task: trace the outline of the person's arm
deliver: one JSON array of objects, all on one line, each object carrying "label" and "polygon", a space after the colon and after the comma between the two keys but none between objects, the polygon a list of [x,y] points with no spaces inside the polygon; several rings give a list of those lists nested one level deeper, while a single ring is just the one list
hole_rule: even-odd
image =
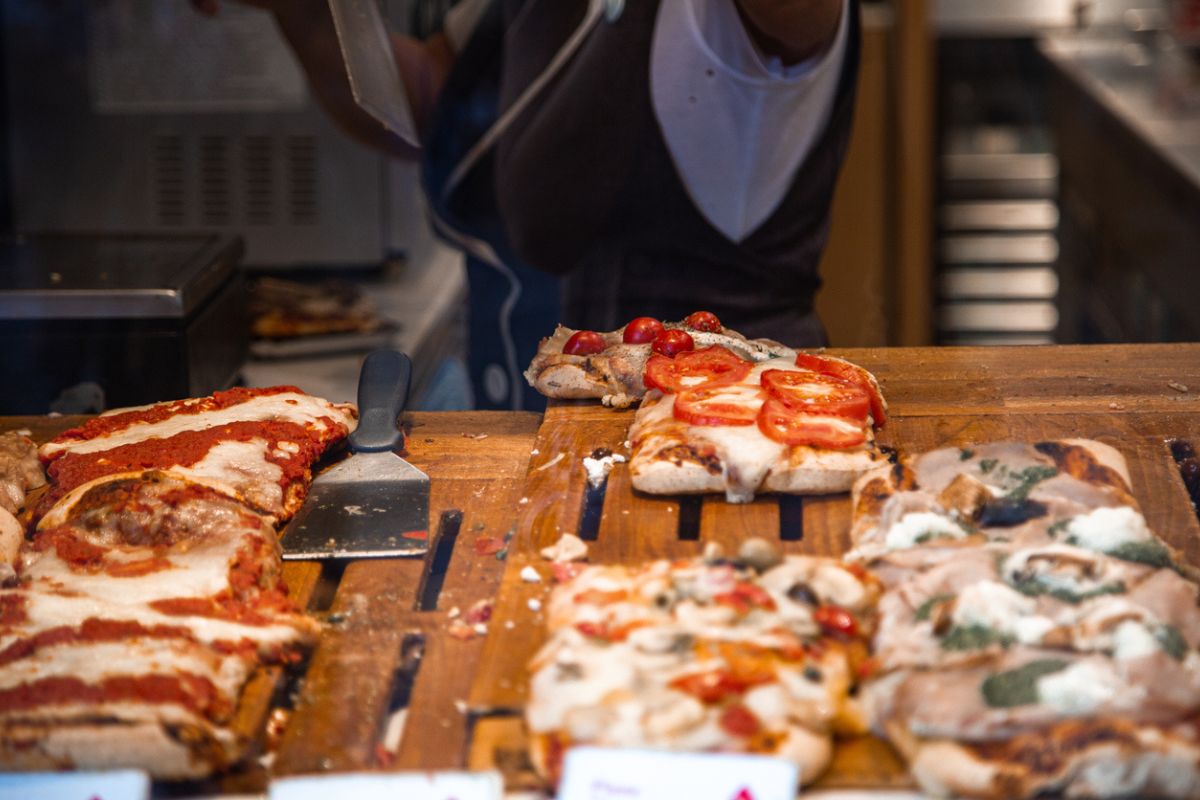
[{"label": "person's arm", "polygon": [[779,58],[786,64],[799,63],[822,53],[832,44],[838,31],[843,4],[843,0],[735,0],[739,13],[747,30],[758,46],[765,54]]},{"label": "person's arm", "polygon": [[[365,144],[401,156],[413,157],[416,151],[356,104],[353,96],[327,0],[243,0],[244,4],[272,11],[279,28],[298,58],[306,74],[310,88],[320,104],[347,133]],[[392,46],[418,131],[423,132],[454,59],[454,54],[445,36],[438,34],[424,41],[398,34],[391,34]],[[194,5],[203,13],[216,14],[220,0],[193,0]]]}]

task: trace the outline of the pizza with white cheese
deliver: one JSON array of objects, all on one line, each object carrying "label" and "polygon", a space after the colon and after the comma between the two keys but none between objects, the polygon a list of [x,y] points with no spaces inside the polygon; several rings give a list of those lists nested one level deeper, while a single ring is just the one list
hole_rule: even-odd
[{"label": "pizza with white cheese", "polygon": [[655,353],[646,364],[645,381],[650,387],[630,429],[632,485],[638,490],[656,494],[724,492],[729,502],[748,502],[759,492],[814,494],[847,491],[858,477],[887,460],[876,444],[874,430],[886,421],[886,405],[874,377],[860,367],[834,357],[809,354],[751,362],[720,346],[713,346],[668,357]]},{"label": "pizza with white cheese", "polygon": [[847,556],[871,567],[885,585],[874,644],[877,676],[862,689],[873,728],[888,737],[909,760],[915,778],[930,794],[985,798],[1154,796],[1195,797],[1200,790],[1200,732],[1194,722],[1200,709],[1200,593],[1174,551],[1149,530],[1131,495],[1125,461],[1115,449],[1094,441],[1068,440],[1032,444],[1002,443],[941,450],[910,457],[864,477],[855,488],[854,550]]},{"label": "pizza with white cheese", "polygon": [[554,590],[547,610],[549,639],[530,664],[531,688],[526,714],[534,763],[551,781],[558,781],[564,750],[575,745],[650,747],[703,752],[746,752],[773,755],[798,762],[803,784],[815,780],[829,764],[834,733],[863,733],[863,719],[851,694],[867,662],[867,647],[879,585],[863,571],[827,558],[777,556],[755,568],[740,560],[655,561],[638,566],[591,566]]}]

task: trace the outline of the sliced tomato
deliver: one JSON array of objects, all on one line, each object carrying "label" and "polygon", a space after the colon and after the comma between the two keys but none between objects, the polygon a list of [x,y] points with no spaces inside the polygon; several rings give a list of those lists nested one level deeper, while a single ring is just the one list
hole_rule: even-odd
[{"label": "sliced tomato", "polygon": [[798,367],[816,372],[841,378],[862,387],[870,396],[870,409],[875,427],[880,428],[886,424],[886,404],[876,382],[869,372],[863,368],[842,359],[806,353],[798,353],[795,362]]},{"label": "sliced tomato", "polygon": [[745,706],[738,702],[727,707],[722,713],[719,719],[719,724],[722,729],[731,735],[743,737],[751,737],[760,731],[762,726],[758,717]]},{"label": "sliced tomato", "polygon": [[770,681],[773,676],[769,674],[750,678],[734,675],[723,668],[706,672],[694,673],[677,677],[668,684],[672,688],[682,691],[695,697],[705,703],[716,703],[734,695],[740,695],[753,686]]},{"label": "sliced tomato", "polygon": [[760,587],[754,584],[738,581],[730,592],[713,595],[713,601],[718,604],[730,606],[744,615],[754,608],[762,608],[768,610],[774,610],[776,605],[770,594]]},{"label": "sliced tomato", "polygon": [[834,416],[825,416],[801,412],[773,397],[768,397],[757,418],[757,424],[764,435],[777,442],[794,446],[805,445],[830,449],[845,449],[863,444],[867,437],[862,423]]},{"label": "sliced tomato", "polygon": [[753,365],[722,346],[714,345],[709,347],[680,353],[673,358],[657,354],[652,355],[648,362],[642,379],[648,388],[656,388],[666,393],[673,393],[686,389],[715,384],[729,384],[739,382],[749,374]]},{"label": "sliced tomato", "polygon": [[801,412],[848,418],[865,422],[870,408],[870,398],[867,392],[858,385],[838,377],[812,372],[771,369],[762,372],[761,381],[770,396]]},{"label": "sliced tomato", "polygon": [[760,388],[742,385],[709,385],[698,388],[682,390],[676,394],[673,414],[675,418],[692,425],[705,426],[752,426],[759,414],[764,395]]}]

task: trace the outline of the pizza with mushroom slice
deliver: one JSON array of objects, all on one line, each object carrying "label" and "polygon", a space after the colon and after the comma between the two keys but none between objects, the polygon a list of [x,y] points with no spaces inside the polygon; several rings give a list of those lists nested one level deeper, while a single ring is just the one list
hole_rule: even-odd
[{"label": "pizza with mushroom slice", "polygon": [[873,729],[889,738],[905,756],[922,788],[931,794],[981,798],[1150,796],[1192,798],[1200,787],[1200,737],[1193,721],[1200,710],[1200,591],[1176,553],[1151,532],[1133,500],[1123,459],[1115,449],[1090,440],[1002,443],[939,450],[910,457],[864,477],[855,488],[854,550],[849,557],[869,566],[886,587],[880,602],[874,648],[877,671],[861,692]]},{"label": "pizza with mushroom slice", "polygon": [[534,764],[551,782],[558,779],[564,750],[575,745],[653,747],[702,752],[752,752],[792,759],[800,765],[802,783],[813,782],[829,764],[834,733],[862,733],[862,718],[850,694],[868,663],[866,645],[873,627],[873,608],[879,586],[865,573],[830,559],[790,556],[752,567],[743,560],[656,561],[637,566],[593,566],[555,589],[547,608],[549,639],[531,662],[531,696],[526,712]]}]

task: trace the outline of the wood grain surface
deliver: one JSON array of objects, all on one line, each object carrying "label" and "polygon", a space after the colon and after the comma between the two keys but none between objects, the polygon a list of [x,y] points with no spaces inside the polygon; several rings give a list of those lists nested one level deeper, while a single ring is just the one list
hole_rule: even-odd
[{"label": "wood grain surface", "polygon": [[[287,562],[283,568],[294,598],[330,621],[312,656],[296,670],[264,670],[254,678],[239,712],[239,728],[261,741],[271,712],[287,719],[269,774],[259,769],[227,777],[214,788],[226,791],[260,791],[269,775],[364,769],[501,767],[513,787],[537,785],[524,752],[520,715],[526,696],[526,661],[542,640],[540,604],[550,589],[548,565],[537,553],[565,532],[588,533],[583,514],[589,503],[599,511],[589,558],[594,563],[628,563],[652,558],[696,555],[711,541],[733,551],[750,534],[775,539],[786,552],[838,555],[848,547],[849,511],[847,495],[782,500],[770,496],[736,507],[718,497],[690,499],[652,497],[632,492],[627,467],[618,464],[600,495],[589,491],[581,459],[601,446],[622,454],[632,412],[577,402],[552,404],[545,415],[484,412],[409,415],[406,457],[431,476],[431,531],[449,537],[419,560],[368,560],[339,565]],[[876,372],[890,401],[891,419],[879,441],[907,452],[1000,439],[1099,438],[1120,450],[1129,462],[1135,494],[1153,528],[1200,567],[1200,527],[1169,453],[1167,439],[1200,440],[1200,344],[1035,348],[868,349],[837,352]],[[842,743],[822,786],[900,787],[910,785],[899,762],[886,744],[869,738]],[[458,639],[447,632],[476,603],[496,598],[487,635]],[[0,430],[27,428],[41,442],[80,420],[69,418],[0,419]],[[385,721],[397,706],[407,706],[407,723],[397,751],[383,750]],[[529,564],[543,577],[537,584],[520,580],[520,569]],[[509,535],[506,561],[493,551]]]}]

